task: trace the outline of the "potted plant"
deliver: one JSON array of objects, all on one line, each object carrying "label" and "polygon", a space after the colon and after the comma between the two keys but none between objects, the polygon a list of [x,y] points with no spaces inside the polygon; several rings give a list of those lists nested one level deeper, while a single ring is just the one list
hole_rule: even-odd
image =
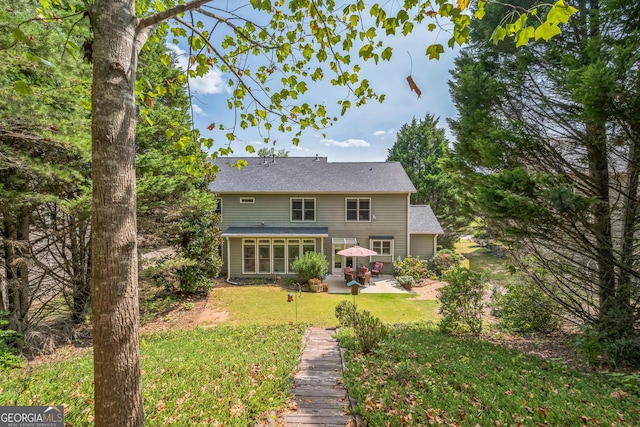
[{"label": "potted plant", "polygon": [[321,280],[317,278],[312,278],[308,280],[309,288],[311,292],[322,292],[323,288]]},{"label": "potted plant", "polygon": [[328,284],[327,282],[323,282],[322,284],[322,288],[323,292],[328,292]]},{"label": "potted plant", "polygon": [[396,279],[401,286],[405,289],[410,291],[415,283],[415,279],[411,276],[397,276]]}]

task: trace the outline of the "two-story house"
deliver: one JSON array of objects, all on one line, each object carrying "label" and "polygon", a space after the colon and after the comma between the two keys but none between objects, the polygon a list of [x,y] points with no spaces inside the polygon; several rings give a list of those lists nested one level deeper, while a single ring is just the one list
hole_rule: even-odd
[{"label": "two-story house", "polygon": [[[393,260],[412,254],[428,260],[436,252],[437,236],[442,233],[442,229],[429,206],[410,206],[410,196],[416,190],[399,162],[374,162],[330,163],[326,158],[314,157],[259,158],[221,158],[213,161],[219,168],[216,178],[209,188],[218,195],[219,208],[222,218],[221,226],[224,242],[222,250],[223,270],[228,277],[261,277],[294,275],[290,267],[294,259],[308,251],[323,252],[330,263],[330,273],[340,274],[344,267],[353,263],[352,259],[338,255],[337,252],[357,244],[375,251],[379,254],[364,260],[359,258],[358,263],[379,261],[384,263],[383,273],[393,274]],[[246,160],[249,164],[239,169],[233,165],[239,160]]]}]

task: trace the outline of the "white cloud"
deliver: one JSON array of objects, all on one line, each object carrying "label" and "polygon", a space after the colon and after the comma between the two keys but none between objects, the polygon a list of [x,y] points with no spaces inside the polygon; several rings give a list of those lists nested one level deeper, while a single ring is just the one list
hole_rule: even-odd
[{"label": "white cloud", "polygon": [[[205,76],[201,77],[192,78],[189,80],[190,88],[193,94],[198,94],[202,95],[223,93],[228,89],[222,73],[218,68],[212,68]],[[187,52],[176,45],[168,42],[167,47],[176,54],[178,67],[182,70],[186,70],[188,66],[188,57]]]},{"label": "white cloud", "polygon": [[349,139],[342,141],[338,141],[331,139],[323,139],[322,141],[325,145],[329,146],[333,146],[343,148],[353,148],[370,147],[370,144],[366,141],[362,139]]},{"label": "white cloud", "polygon": [[202,116],[207,116],[203,109],[196,104],[192,104],[192,107],[195,114]]},{"label": "white cloud", "polygon": [[382,130],[378,130],[374,132],[373,131],[373,136],[383,136],[387,134],[387,131]]}]

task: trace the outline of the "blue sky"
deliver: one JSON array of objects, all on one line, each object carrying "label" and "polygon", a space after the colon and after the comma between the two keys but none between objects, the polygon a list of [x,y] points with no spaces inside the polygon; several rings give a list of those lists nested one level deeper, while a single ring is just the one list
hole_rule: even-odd
[{"label": "blue sky", "polygon": [[[384,161],[397,136],[399,128],[413,119],[423,119],[428,112],[440,118],[439,127],[444,128],[451,139],[445,119],[457,116],[451,101],[447,83],[450,77],[449,70],[453,68],[456,52],[447,49],[438,61],[427,59],[425,52],[427,46],[435,41],[446,45],[448,34],[444,33],[439,34],[426,32],[426,27],[421,29],[416,29],[409,37],[397,36],[390,40],[394,53],[391,61],[364,63],[360,77],[369,79],[373,88],[379,93],[384,93],[386,97],[384,103],[370,102],[363,106],[351,109],[335,123],[322,131],[308,130],[303,133],[300,144],[296,147],[291,144],[291,135],[271,132],[270,137],[277,140],[275,150],[285,149],[293,156],[326,156],[330,162],[363,161]],[[231,116],[227,106],[226,78],[218,71],[212,71],[204,78],[190,80],[195,123],[205,137],[214,137],[216,147],[228,144],[222,132],[206,130],[209,124],[227,122]],[[345,97],[345,89],[323,84],[316,87],[310,86],[306,96],[309,103],[325,102],[328,108],[334,105],[337,100]],[[263,143],[259,134],[253,130],[237,131],[238,140],[231,145],[236,155],[247,155],[244,146],[251,144],[257,149],[270,146]],[[410,89],[406,79],[409,73],[422,92],[420,99]],[[172,47],[182,58],[186,57],[179,47]]]}]

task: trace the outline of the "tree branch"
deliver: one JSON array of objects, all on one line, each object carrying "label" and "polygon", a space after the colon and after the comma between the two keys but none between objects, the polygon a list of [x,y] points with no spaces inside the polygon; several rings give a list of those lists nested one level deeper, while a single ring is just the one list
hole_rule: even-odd
[{"label": "tree branch", "polygon": [[146,28],[151,27],[173,17],[185,12],[196,9],[212,0],[193,0],[193,1],[182,4],[176,6],[146,17],[140,20],[137,29],[139,33]]}]

